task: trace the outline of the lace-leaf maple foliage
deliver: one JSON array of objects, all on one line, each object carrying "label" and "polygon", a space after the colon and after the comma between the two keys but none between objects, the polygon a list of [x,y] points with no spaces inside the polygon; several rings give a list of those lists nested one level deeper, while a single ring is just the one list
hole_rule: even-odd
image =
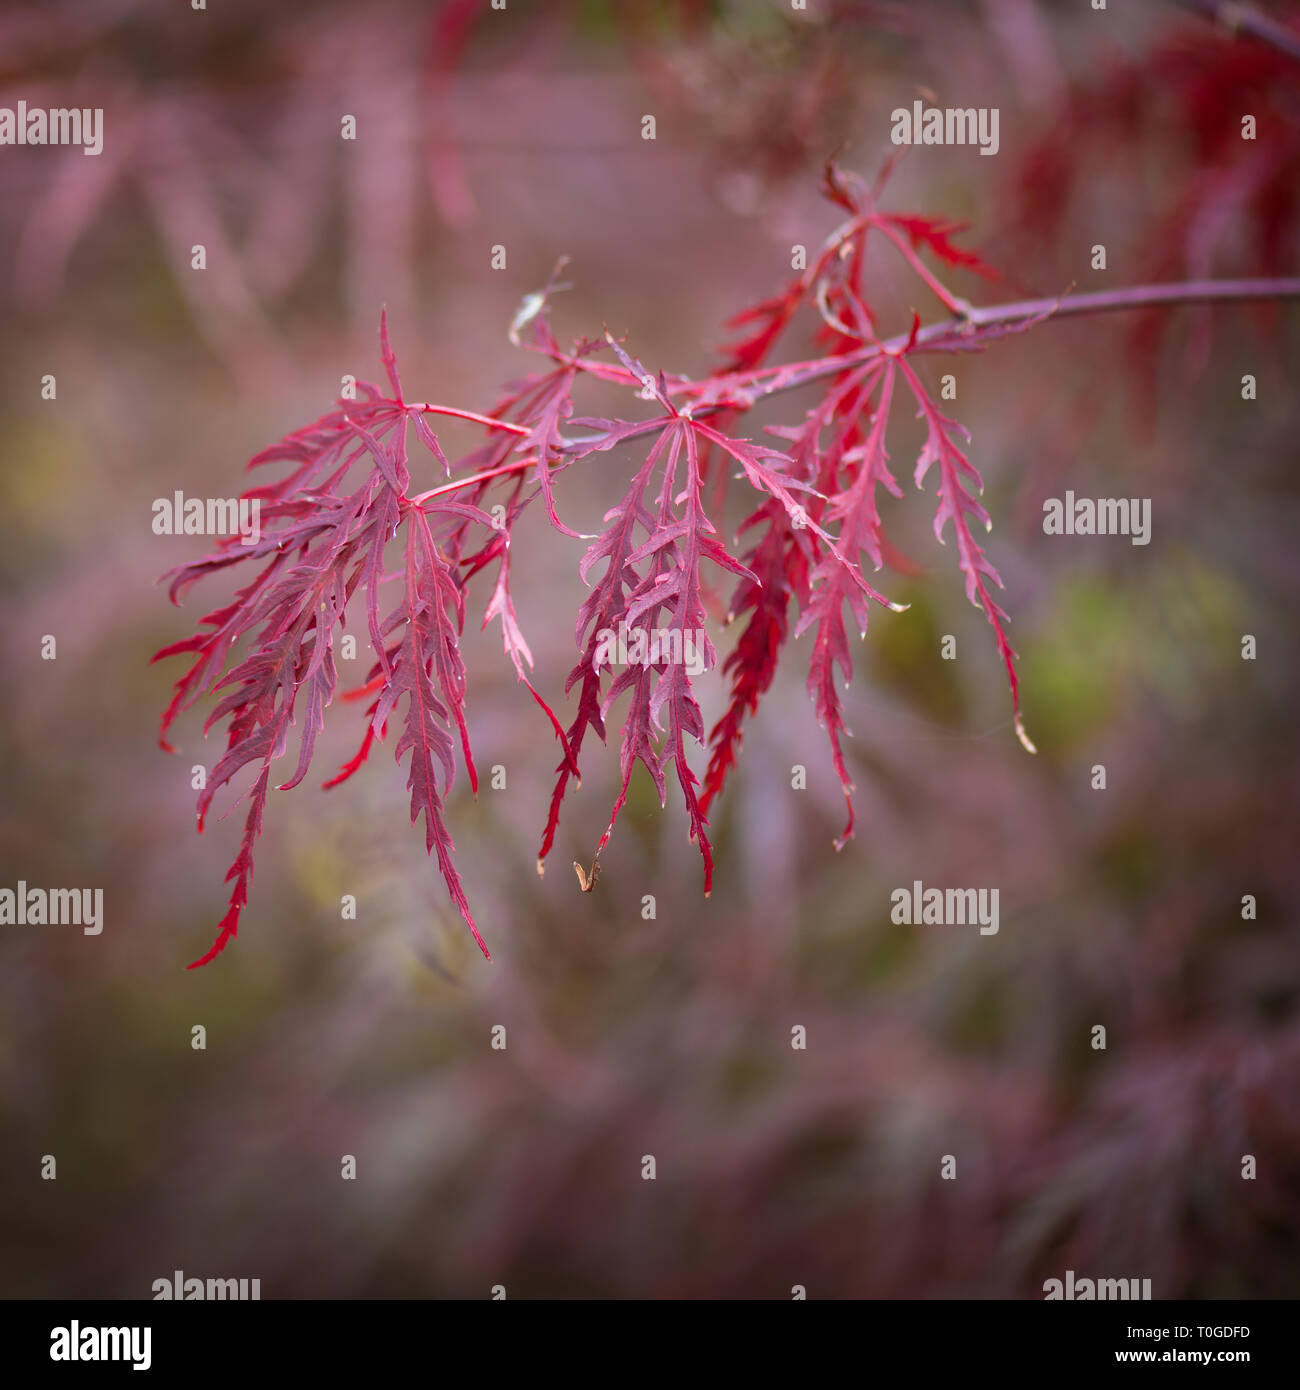
[{"label": "lace-leaf maple foliage", "polygon": [[[580,882],[588,890],[640,762],[664,801],[674,774],[702,860],[705,893],[713,880],[707,813],[736,763],[746,722],[757,710],[794,635],[806,634],[807,684],[848,808],[839,847],[854,830],[841,685],[853,672],[849,625],[865,637],[871,603],[890,603],[865,576],[892,555],[877,508],[878,489],[902,495],[888,465],[886,431],[901,392],[911,396],[927,432],[914,474],[918,488],[937,474],[936,538],[951,532],[969,599],[986,614],[1009,677],[1015,726],[1025,746],[1013,652],[993,589],[1001,583],[974,530],[988,525],[978,472],[957,443],[962,428],[938,409],[914,364],[924,353],[977,350],[989,339],[1038,321],[1047,311],[993,323],[949,292],[921,258],[993,278],[992,270],[954,240],[964,228],[939,218],[879,211],[879,192],[828,165],[823,191],[845,216],[809,266],[778,293],[736,316],[724,365],[704,379],[650,373],[608,333],[561,349],[548,320],[552,283],[524,301],[509,337],[546,363],[486,413],[406,400],[384,317],[379,332],[388,389],[358,382],[360,395],[251,459],[250,468],[284,465],[287,475],[243,494],[261,503],[262,533],[253,546],[233,537],[168,575],[173,603],[203,578],[234,565],[256,572],[232,601],[201,618],[198,632],[155,655],[193,657],[162,718],[161,743],[181,712],[216,694],[204,731],[224,724],[226,747],[198,798],[199,830],[217,793],[251,768],[244,836],[226,879],[234,885],[213,945],[194,965],[207,963],[238,933],[275,765],[297,735],[297,765],[276,790],[295,788],[307,775],[326,711],[339,692],[334,643],[361,609],[375,659],[365,684],[340,699],[367,702],[359,751],[325,786],[347,781],[395,726],[394,757],[406,765],[412,823],[420,819],[452,901],[489,960],[456,865],[445,806],[459,767],[476,790],[460,639],[476,578],[485,571],[484,625],[499,619],[505,653],[546,719],[561,750],[537,867],[551,852],[568,790],[576,783],[589,732],[604,742],[613,707],[626,699],[619,736],[621,780],[608,825]],[[555,478],[593,453],[626,446],[640,452],[625,493],[576,563],[589,591],[576,618],[577,659],[564,688],[575,708],[567,727],[531,681],[531,657],[509,590],[512,535],[517,518],[539,498],[558,534],[581,541],[557,514]],[[882,341],[864,284],[868,236],[886,243],[954,317],[945,324]],[[736,581],[727,619],[743,624],[719,674],[727,681],[726,711],[707,734],[682,644],[706,627],[706,574]],[[738,427],[757,402],[816,382],[821,396],[802,418],[768,430],[769,443],[746,437]],[[591,378],[627,388],[644,418],[575,417],[574,394]],[[613,670],[602,636],[623,626],[667,635],[655,659]],[[754,508],[740,527],[748,548],[733,554],[708,514],[734,485],[748,489]],[[444,455],[429,417],[451,418],[483,429],[486,442],[453,465]],[[814,356],[774,366],[767,362],[805,307],[815,311]],[[411,439],[421,448],[419,476],[431,458],[447,481],[412,495]],[[703,676],[717,669],[717,653],[706,636],[700,653]],[[708,749],[703,781],[690,766],[691,747]],[[388,569],[390,541],[402,560]]]}]

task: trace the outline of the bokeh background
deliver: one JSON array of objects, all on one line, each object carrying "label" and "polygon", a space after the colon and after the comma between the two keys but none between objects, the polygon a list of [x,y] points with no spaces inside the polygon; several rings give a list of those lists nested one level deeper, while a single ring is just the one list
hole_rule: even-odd
[{"label": "bokeh background", "polygon": [[[881,579],[911,610],[874,617],[848,703],[859,834],[836,855],[843,808],[794,645],[713,818],[719,870],[708,901],[679,806],[662,811],[640,772],[594,893],[581,894],[567,863],[589,855],[608,818],[618,757],[592,744],[545,879],[534,868],[557,748],[491,632],[466,631],[475,757],[507,768],[507,789],[451,799],[458,863],[496,961],[479,958],[424,852],[389,745],[347,786],[273,796],[240,938],[213,965],[186,974],[222,915],[240,817],[195,832],[190,766],[216,756],[191,714],[171,759],[156,748],[157,717],[181,668],[147,663],[226,593],[219,583],[173,610],[155,578],[207,544],[151,532],[154,497],[233,495],[251,454],[328,409],[344,372],[378,378],[377,314],[386,303],[408,395],[484,409],[530,364],[505,339],[517,303],[571,256],[554,321],[562,340],[610,324],[648,364],[705,371],[730,315],[784,283],[793,242],[818,246],[836,222],[816,187],[828,155],[871,178],[889,155],[889,111],[913,101],[1000,108],[1001,150],[914,149],[889,182],[892,208],[961,218],[1003,282],[951,279],[978,302],[1195,275],[1297,273],[1297,64],[1170,5],[834,3],[446,3],[170,5],[12,2],[0,20],[0,104],[103,105],[105,151],[0,148],[0,701],[0,885],[103,886],[106,929],[0,928],[0,1295],[145,1298],[169,1274],[261,1278],[263,1297],[598,1297],[950,1297],[1034,1297],[1063,1274],[1151,1278],[1156,1297],[1296,1296],[1300,1176],[1298,835],[1296,310],[1230,308],[1050,323],[954,367],[985,488],[1037,759],[1018,748],[989,631],[929,531],[934,495],[890,503],[884,519],[912,571]],[[515,590],[542,692],[558,702],[573,653],[580,550],[532,512],[516,532]],[[1000,888],[1000,933],[891,925],[890,892],[914,881]],[[1063,493],[1152,498],[1153,542],[1042,536],[1041,502]],[[587,530],[619,493],[630,457],[614,452],[567,472],[557,498],[566,521]],[[941,311],[883,255],[869,280],[889,329]],[[360,710],[333,709],[317,766],[337,767],[356,747]],[[901,420],[890,449],[905,480],[917,440]],[[708,723],[722,708],[716,681],[701,690]],[[1261,118],[1257,143],[1240,141],[1241,112]]]}]

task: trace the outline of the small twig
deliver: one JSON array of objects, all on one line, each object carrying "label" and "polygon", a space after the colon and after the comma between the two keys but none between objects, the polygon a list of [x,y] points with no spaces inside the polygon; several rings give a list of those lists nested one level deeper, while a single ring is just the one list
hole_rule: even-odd
[{"label": "small twig", "polygon": [[[971,307],[968,313],[924,327],[915,333],[914,350],[924,350],[928,344],[964,333],[970,341],[978,341],[978,328],[1017,323],[1040,317],[1058,318],[1167,305],[1271,299],[1300,298],[1300,277],[1268,279],[1211,280],[1137,286],[1114,290],[1036,299],[988,307]],[[904,333],[878,344],[832,358],[767,367],[717,378],[716,382],[754,383],[750,390],[756,399],[776,395],[861,364],[883,353],[898,352],[912,334]],[[764,386],[764,378],[774,378],[772,385]]]},{"label": "small twig", "polygon": [[[713,382],[755,383],[749,391],[754,400],[764,399],[863,364],[881,355],[895,355],[902,350],[924,351],[928,345],[963,335],[969,343],[978,342],[980,328],[1011,326],[1037,318],[1063,318],[1098,313],[1187,304],[1300,298],[1300,277],[1193,281],[1134,286],[1125,288],[1035,299],[986,307],[972,307],[959,315],[841,355],[722,376]],[[536,456],[529,456],[492,470],[457,479],[410,500],[418,503],[500,475],[504,476],[535,465]],[[624,433],[625,440],[663,428],[663,417],[655,417]],[[668,384],[669,394],[690,393],[699,383],[683,381]],[[725,404],[709,404],[696,407],[696,419],[726,408]],[[477,417],[486,424],[526,431],[490,417]],[[568,447],[589,446],[596,436],[568,442]],[[773,378],[771,385],[762,385],[763,378]]]},{"label": "small twig", "polygon": [[1174,0],[1183,8],[1196,13],[1213,22],[1233,35],[1245,34],[1295,59],[1300,60],[1300,34],[1239,0]]},{"label": "small twig", "polygon": [[529,429],[511,422],[461,409],[429,403],[408,404],[406,409],[452,417],[521,435],[527,435],[531,433]]},{"label": "small twig", "polygon": [[432,499],[499,476],[505,476],[533,466],[537,461],[537,455],[528,455],[520,459],[495,468],[459,478],[409,499],[411,505],[420,505]]},{"label": "small twig", "polygon": [[877,216],[872,219],[872,225],[890,241],[904,258],[912,269],[941,301],[951,314],[969,319],[973,310],[968,302],[953,294],[931,273],[908,243],[884,217]]}]

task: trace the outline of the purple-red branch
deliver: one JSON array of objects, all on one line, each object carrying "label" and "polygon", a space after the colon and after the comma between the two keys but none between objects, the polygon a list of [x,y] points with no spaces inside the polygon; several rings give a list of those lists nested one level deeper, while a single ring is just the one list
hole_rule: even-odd
[{"label": "purple-red branch", "polygon": [[[546,327],[535,345],[555,366],[488,415],[434,403],[406,404],[383,316],[380,349],[394,399],[367,385],[367,399],[294,433],[250,462],[291,461],[291,477],[253,490],[282,525],[244,552],[231,537],[212,555],[172,572],[173,602],[200,577],[249,557],[269,562],[261,575],[200,624],[211,628],[156,655],[195,655],[162,719],[161,740],[174,717],[203,694],[224,690],[205,727],[228,718],[228,745],[199,798],[200,824],[216,792],[249,764],[259,764],[240,851],[227,877],[236,881],[208,961],[234,937],[247,899],[273,762],[284,755],[293,723],[302,729],[294,787],[305,774],[337,680],[332,644],[354,590],[364,583],[375,666],[358,696],[375,694],[362,749],[332,783],[355,772],[403,699],[407,705],[394,755],[407,757],[412,820],[425,816],[427,850],[436,854],[449,894],[486,956],[457,871],[444,813],[458,746],[472,788],[478,788],[465,717],[465,666],[460,651],[465,579],[495,559],[501,567],[486,619],[501,616],[506,653],[546,713],[564,749],[542,849],[545,858],[586,728],[603,738],[611,701],[633,688],[622,748],[623,786],[597,856],[610,836],[636,760],[646,765],[663,800],[665,767],[653,730],[667,705],[673,760],[710,881],[707,807],[739,745],[740,723],[770,681],[771,663],[736,683],[731,718],[703,789],[685,761],[685,736],[707,743],[700,711],[681,663],[631,663],[603,690],[600,636],[615,626],[657,625],[659,610],[669,607],[673,634],[703,632],[702,560],[758,585],[761,579],[720,545],[703,511],[704,447],[721,450],[770,504],[776,557],[806,609],[798,629],[819,622],[812,684],[847,800],[853,791],[838,743],[843,727],[834,672],[852,669],[841,609],[846,600],[864,632],[868,599],[886,602],[859,573],[862,554],[880,568],[884,544],[872,494],[877,482],[895,491],[884,448],[895,368],[906,378],[929,428],[915,473],[918,487],[932,463],[941,472],[935,536],[951,521],[969,596],[989,617],[1007,668],[1022,743],[1014,659],[990,583],[1002,582],[971,533],[970,520],[988,522],[977,496],[980,478],[955,441],[959,427],[930,401],[908,361],[915,352],[967,352],[1051,318],[1165,305],[1300,298],[1300,277],[1148,285],[978,308],[950,294],[914,255],[919,239],[948,264],[980,266],[947,239],[955,225],[856,209],[807,274],[748,317],[766,326],[732,351],[740,367],[700,380],[651,376],[606,333],[619,364],[588,362],[595,340],[563,354]],[[525,675],[532,662],[509,597],[508,532],[527,470],[535,469],[554,525],[573,536],[554,514],[549,476],[573,461],[649,434],[658,437],[606,532],[593,539],[579,572],[606,561],[607,570],[580,610],[576,634],[583,656],[565,688],[581,683],[578,715],[567,734]],[[857,259],[817,302],[838,350],[802,363],[757,367],[832,258],[855,237],[854,258],[869,229],[879,229],[955,316],[881,341],[856,286]],[[776,430],[794,440],[802,462],[703,424],[703,415],[729,419],[762,399],[832,377],[831,406],[801,431]],[[450,464],[424,418],[427,413],[461,420],[505,435],[470,456],[476,470],[411,498],[406,443],[407,423],[450,474]],[[641,422],[573,417],[568,393],[579,370],[641,391],[665,412]],[[379,608],[385,545],[407,523],[405,600],[386,616]],[[504,528],[481,507],[488,483],[514,474],[515,492]],[[842,522],[838,540],[827,534],[794,494],[822,502]],[[786,621],[755,609],[758,635],[784,642]],[[338,491],[349,468],[368,457],[372,471],[351,495]],[[243,662],[227,670],[226,655],[241,636],[252,640]],[[489,539],[477,555],[464,553],[471,525]],[[843,407],[824,452],[816,436]],[[686,492],[677,494],[677,469],[686,455]],[[884,381],[874,411],[868,400],[877,375]],[[567,422],[594,431],[577,437],[561,432]],[[814,537],[829,549],[814,570]],[[645,497],[658,474],[657,513]],[[854,206],[848,191],[834,184],[837,203]],[[703,669],[716,660],[705,638]],[[501,418],[515,409],[526,424]]]},{"label": "purple-red branch", "polygon": [[[1203,303],[1300,298],[1300,277],[1175,282],[1034,299],[987,307],[970,306],[964,314],[866,345],[855,351],[801,362],[725,374],[712,378],[709,389],[715,393],[729,385],[752,402],[792,390],[887,355],[903,352],[976,350],[983,344],[981,329],[1025,325],[1033,321],[1154,307]],[[456,479],[410,500],[417,503],[496,477],[534,467],[537,458],[529,455],[491,470]],[[530,431],[505,421],[443,406],[423,406],[414,408],[455,416],[524,435]],[[627,440],[662,429],[662,419],[655,418],[623,431],[621,438]],[[683,380],[668,383],[669,395],[688,395],[701,389],[701,383]],[[736,407],[721,402],[697,405],[694,417]],[[584,453],[592,453],[593,438],[581,441]],[[628,385],[640,384],[631,374],[624,372]],[[561,452],[578,444],[560,445]]]}]

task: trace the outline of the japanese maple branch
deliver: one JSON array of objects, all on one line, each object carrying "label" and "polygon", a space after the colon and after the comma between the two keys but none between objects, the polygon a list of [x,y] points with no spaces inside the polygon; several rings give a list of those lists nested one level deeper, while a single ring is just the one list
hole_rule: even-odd
[{"label": "japanese maple branch", "polygon": [[941,350],[975,344],[979,328],[1015,325],[1024,322],[1167,305],[1294,298],[1300,298],[1300,277],[1195,281],[1127,287],[1123,289],[1021,301],[1005,305],[971,309],[970,313],[923,327],[913,334],[904,334],[831,358],[815,359],[806,363],[773,366],[717,378],[718,383],[758,382],[765,377],[775,378],[771,386],[758,386],[754,399],[796,388],[889,353],[896,353],[906,348],[921,349],[941,342]]},{"label": "japanese maple branch", "polygon": [[1245,34],[1295,59],[1300,59],[1300,35],[1249,5],[1236,0],[1174,0],[1183,8],[1194,12],[1211,21],[1232,35]]},{"label": "japanese maple branch", "polygon": [[[1046,313],[1051,318],[1162,305],[1300,297],[1300,277],[1191,281],[1129,287],[1122,289],[1063,296],[1058,302],[1045,298],[972,311],[968,318],[979,324],[1012,322]],[[944,325],[933,325],[933,331],[943,330]],[[922,330],[920,337],[924,337],[928,330]]]},{"label": "japanese maple branch", "polygon": [[512,422],[462,409],[429,403],[407,404],[406,409],[447,416],[524,436],[530,433],[528,429]]},{"label": "japanese maple branch", "polygon": [[[972,306],[964,314],[846,353],[801,363],[780,365],[718,376],[709,383],[710,393],[725,394],[725,388],[733,384],[751,403],[835,375],[883,355],[920,350],[961,350],[979,345],[980,329],[994,327],[1013,327],[1027,322],[1154,307],[1200,303],[1300,298],[1300,277],[1261,279],[1212,280],[1154,284],[1023,301],[983,308]],[[494,469],[455,479],[412,500],[417,503],[482,482],[488,478],[508,475],[535,466],[536,457],[529,455]],[[424,407],[433,411],[478,419],[481,423],[523,434],[528,431],[507,422],[440,407]],[[663,419],[652,419],[625,433],[625,440],[662,429]],[[700,382],[680,381],[668,384],[669,395],[680,395],[702,390]],[[715,413],[733,403],[725,400],[699,404],[693,412],[697,417]],[[593,440],[571,441],[567,447],[589,446]],[[628,385],[638,384],[628,375]]]}]

